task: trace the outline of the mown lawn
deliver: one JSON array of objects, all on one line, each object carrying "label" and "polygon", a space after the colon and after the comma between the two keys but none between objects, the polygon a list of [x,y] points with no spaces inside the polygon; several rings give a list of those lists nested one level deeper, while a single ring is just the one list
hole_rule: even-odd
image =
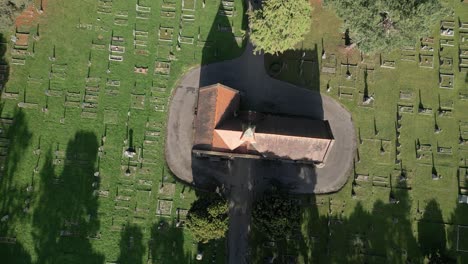
[{"label": "mown lawn", "polygon": [[[43,14],[35,22],[17,29],[27,35],[27,46],[17,47],[10,41],[15,32],[4,32],[9,51],[4,55],[11,71],[2,93],[0,147],[3,173],[0,184],[0,255],[3,263],[191,263],[197,252],[197,246],[187,229],[175,226],[197,196],[195,191],[175,180],[165,164],[164,153],[165,123],[169,98],[178,78],[192,66],[238,57],[243,52],[243,3],[239,0],[232,2],[233,16],[221,15],[221,0],[209,1],[167,0],[145,1],[116,0],[112,1],[85,0],[81,1],[48,1]],[[217,241],[204,246],[204,263],[224,263],[225,257],[224,241]],[[130,148],[136,152],[133,157],[125,156],[124,151]]]}]

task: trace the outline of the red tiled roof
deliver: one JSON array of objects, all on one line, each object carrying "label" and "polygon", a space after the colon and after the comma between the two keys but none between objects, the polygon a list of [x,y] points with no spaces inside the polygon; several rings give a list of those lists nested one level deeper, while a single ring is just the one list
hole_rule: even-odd
[{"label": "red tiled roof", "polygon": [[[252,113],[242,116],[249,117],[248,121],[234,115],[239,106],[239,93],[235,90],[219,84],[207,87],[200,88],[198,110],[195,125],[195,133],[194,148],[224,152],[261,155],[270,158],[274,158],[323,162],[334,141],[328,121],[314,120],[308,118],[276,115],[266,115],[259,113]],[[247,133],[246,128],[250,128]]]},{"label": "red tiled roof", "polygon": [[235,90],[219,84],[209,86],[200,88],[198,98],[197,115],[195,121],[195,130],[194,145],[200,147],[200,148],[211,149],[213,140],[213,133],[216,126],[227,117],[231,117],[238,108],[239,106],[239,92]]}]

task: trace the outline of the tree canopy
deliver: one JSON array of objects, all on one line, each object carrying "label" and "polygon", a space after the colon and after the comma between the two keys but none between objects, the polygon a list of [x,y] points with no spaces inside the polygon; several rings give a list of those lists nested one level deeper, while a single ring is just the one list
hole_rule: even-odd
[{"label": "tree canopy", "polygon": [[260,231],[273,239],[279,239],[284,238],[291,234],[293,230],[298,229],[300,225],[301,214],[299,205],[295,201],[290,199],[284,194],[277,191],[265,193],[263,197],[256,201],[254,205],[253,214],[252,212],[254,226]]},{"label": "tree canopy", "polygon": [[228,228],[228,205],[225,199],[216,195],[210,195],[206,194],[201,197],[192,204],[187,216],[187,226],[192,233],[195,239],[199,242],[205,243],[211,240],[216,239],[223,238]]},{"label": "tree canopy", "polygon": [[265,0],[262,4],[262,8],[248,13],[251,33],[250,38],[256,47],[255,51],[259,51],[263,50],[266,53],[274,54],[281,53],[289,49],[293,49],[296,44],[303,40],[304,35],[309,31],[311,24],[311,7],[308,1],[304,0]]},{"label": "tree canopy", "polygon": [[363,53],[372,53],[392,50],[406,46],[413,46],[419,38],[430,35],[432,27],[436,25],[443,17],[452,13],[449,9],[442,6],[439,0],[336,0],[326,0],[326,3],[334,8],[339,17],[343,19],[353,41]]},{"label": "tree canopy", "polygon": [[30,0],[0,0],[0,32],[3,32],[8,31],[13,24],[15,18],[30,2]]}]

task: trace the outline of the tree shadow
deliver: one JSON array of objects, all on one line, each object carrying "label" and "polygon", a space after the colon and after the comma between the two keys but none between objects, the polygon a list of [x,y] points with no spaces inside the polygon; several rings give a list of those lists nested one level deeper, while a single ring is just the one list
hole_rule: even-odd
[{"label": "tree shadow", "polygon": [[422,218],[418,222],[418,239],[420,246],[422,254],[428,259],[434,261],[438,259],[444,260],[443,263],[455,263],[455,260],[450,259],[447,254],[447,246],[445,225],[442,214],[441,209],[438,203],[435,199],[431,199],[427,204],[423,212]]},{"label": "tree shadow", "polygon": [[34,246],[37,256],[37,263],[55,262],[60,263],[104,263],[104,256],[94,251],[90,239],[102,239],[99,231],[100,223],[97,213],[98,205],[97,196],[93,194],[95,189],[99,188],[99,184],[93,176],[95,171],[99,144],[96,135],[90,132],[80,131],[68,143],[65,151],[58,149],[54,152],[50,149],[44,153],[44,163],[39,175],[35,210],[32,217],[33,230],[32,235],[35,242]]},{"label": "tree shadow", "polygon": [[464,166],[460,167],[457,173],[458,187],[458,199],[460,200],[455,201],[457,204],[449,220],[452,225],[451,229],[448,232],[449,243],[449,247],[450,253],[456,254],[456,259],[457,263],[466,263],[468,260],[468,244],[466,239],[467,235],[466,219],[468,219],[468,213],[467,204],[460,201],[466,193],[468,185],[468,172],[465,163]]},{"label": "tree shadow", "polygon": [[313,49],[305,49],[301,48],[292,50],[288,50],[281,54],[277,55],[265,54],[265,68],[271,77],[297,85],[306,87],[314,91],[320,92],[320,80],[319,57],[319,51],[316,43]]},{"label": "tree shadow", "polygon": [[143,242],[143,235],[142,231],[140,227],[136,225],[128,223],[121,232],[121,235],[119,243],[120,250],[120,254],[117,260],[117,263],[132,263],[136,264],[140,263],[144,263],[143,259],[146,248]]},{"label": "tree shadow", "polygon": [[149,248],[148,263],[191,263],[192,259],[192,255],[190,252],[186,252],[184,248],[184,236],[185,236],[183,227],[177,227],[173,220],[169,218],[159,218],[159,220],[155,223],[151,229],[151,239],[149,243]]},{"label": "tree shadow", "polygon": [[7,42],[3,34],[0,31],[0,90],[3,90],[5,85],[8,81],[9,77],[9,66],[7,61],[5,55],[7,51]]}]

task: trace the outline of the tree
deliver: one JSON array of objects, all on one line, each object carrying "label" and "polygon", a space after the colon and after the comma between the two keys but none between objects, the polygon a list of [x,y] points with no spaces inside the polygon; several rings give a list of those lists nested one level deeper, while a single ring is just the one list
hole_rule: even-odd
[{"label": "tree", "polygon": [[9,30],[13,24],[14,21],[17,15],[25,8],[30,2],[30,0],[0,0],[0,32],[5,32]]},{"label": "tree", "polygon": [[350,37],[362,52],[367,53],[374,53],[382,51],[389,51],[407,46],[413,46],[419,38],[430,35],[432,27],[444,17],[451,14],[450,10],[442,6],[438,0],[349,0],[326,0],[326,3],[335,9],[338,16],[345,20],[345,29],[349,29]]},{"label": "tree", "polygon": [[228,205],[225,199],[219,196],[212,194],[205,194],[193,203],[187,215],[187,226],[192,233],[194,237],[198,242],[205,243],[210,240],[223,238],[228,228]]},{"label": "tree", "polygon": [[274,54],[281,53],[289,49],[293,49],[296,44],[303,40],[304,35],[309,31],[311,23],[311,7],[308,1],[304,0],[264,0],[261,8],[248,13],[251,33],[250,34],[250,39],[256,45],[255,51],[263,50],[266,53]]},{"label": "tree", "polygon": [[254,205],[253,214],[253,224],[258,230],[273,239],[279,239],[284,238],[292,234],[293,230],[297,230],[300,226],[301,213],[299,205],[295,201],[290,199],[283,193],[274,190],[273,192],[265,193],[263,197],[258,200]]}]

